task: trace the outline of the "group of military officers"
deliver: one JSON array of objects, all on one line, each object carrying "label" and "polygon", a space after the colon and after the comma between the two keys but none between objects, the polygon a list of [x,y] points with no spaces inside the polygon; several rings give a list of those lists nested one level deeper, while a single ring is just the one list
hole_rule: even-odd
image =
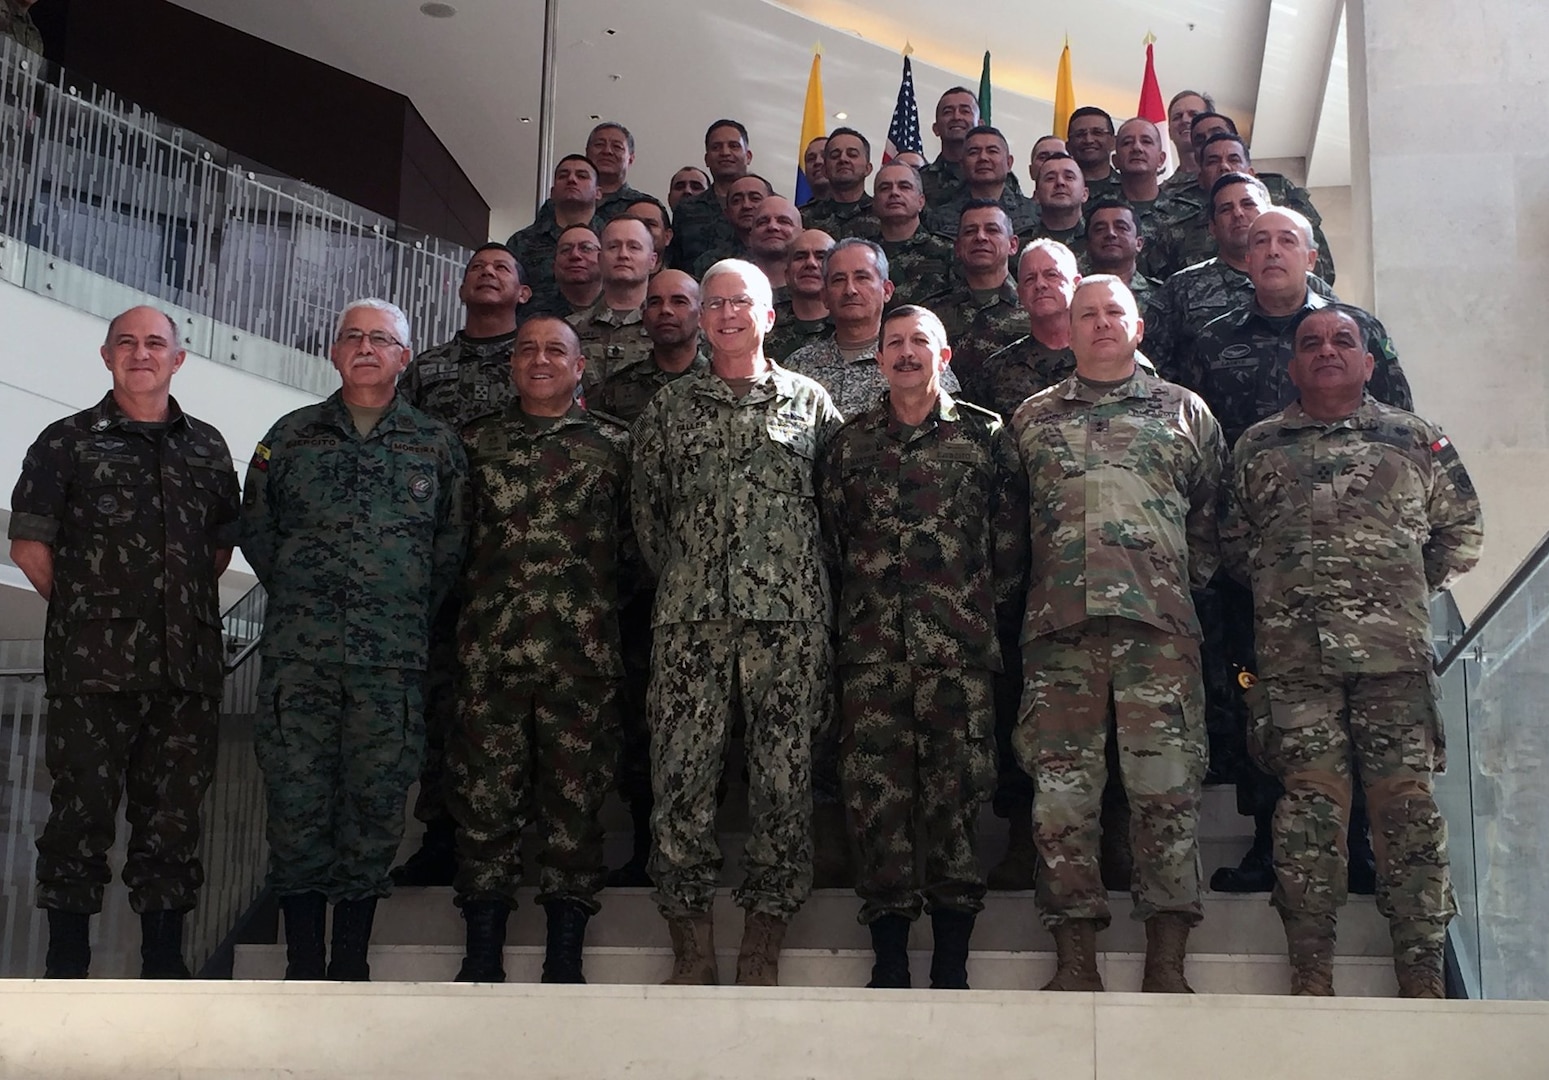
[{"label": "group of military officers", "polygon": [[[1384,330],[1311,275],[1320,253],[1313,223],[1219,156],[1246,158],[1239,142],[1216,135],[1203,220],[1218,254],[1154,284],[1135,272],[1147,189],[1128,182],[1160,145],[1132,120],[1118,130],[1111,182],[1126,198],[1083,218],[1087,261],[1006,208],[1010,155],[955,88],[938,105],[937,131],[960,158],[922,167],[888,164],[876,199],[844,198],[869,174],[869,148],[857,132],[831,134],[825,156],[830,198],[807,212],[769,195],[731,202],[749,159],[745,130],[729,121],[711,127],[699,196],[685,196],[672,228],[632,202],[596,232],[568,221],[633,157],[627,131],[601,124],[593,142],[559,164],[552,201],[514,245],[486,244],[472,255],[461,284],[468,324],[411,362],[403,312],[379,299],[351,303],[340,316],[330,354],[342,387],[329,399],[281,418],[256,447],[239,507],[231,461],[217,433],[178,410],[169,385],[183,354],[163,314],[137,307],[113,320],[103,354],[114,389],[97,406],[48,427],[29,453],[13,499],[14,560],[47,598],[53,816],[40,841],[38,903],[50,911],[49,975],[85,975],[120,783],[133,829],[128,885],[143,920],[145,975],[184,975],[179,935],[199,881],[196,809],[210,776],[221,657],[214,581],[238,542],[270,594],[256,736],[269,801],[270,878],[286,925],[287,978],[369,978],[366,951],[378,898],[394,883],[451,882],[468,929],[460,980],[495,981],[520,878],[520,833],[538,828],[545,980],[583,982],[582,946],[604,884],[648,882],[669,926],[675,984],[718,980],[711,914],[720,862],[716,787],[738,717],[744,725],[751,828],[736,900],[746,911],[738,983],[773,986],[788,921],[808,898],[815,861],[813,807],[830,805],[843,826],[876,956],[872,985],[907,988],[911,923],[926,912],[934,942],[930,984],[966,988],[970,936],[987,887],[1032,887],[1057,945],[1053,990],[1100,990],[1095,935],[1107,922],[1109,888],[1130,889],[1148,936],[1144,989],[1189,993],[1183,958],[1190,929],[1202,918],[1196,844],[1209,738],[1203,596],[1231,581],[1251,592],[1257,648],[1237,673],[1237,742],[1282,787],[1271,812],[1273,902],[1281,910],[1296,993],[1331,994],[1335,914],[1347,887],[1346,833],[1358,775],[1368,804],[1379,906],[1391,923],[1402,994],[1440,997],[1443,932],[1454,908],[1430,776],[1442,750],[1432,687],[1426,602],[1479,557],[1480,513],[1473,489],[1450,441],[1410,412],[1406,385]],[[908,268],[926,200],[953,219],[955,263],[925,285]],[[604,869],[600,807],[615,778],[637,817],[631,864]],[[1082,189],[1095,110],[1078,110],[1067,155],[1052,151],[1049,189],[1059,198]],[[986,880],[975,848],[978,807],[1003,802],[1013,832],[1008,858]],[[419,778],[423,847],[390,875],[405,797]],[[691,197],[730,231],[697,249]],[[598,266],[590,302],[566,267]]]}]

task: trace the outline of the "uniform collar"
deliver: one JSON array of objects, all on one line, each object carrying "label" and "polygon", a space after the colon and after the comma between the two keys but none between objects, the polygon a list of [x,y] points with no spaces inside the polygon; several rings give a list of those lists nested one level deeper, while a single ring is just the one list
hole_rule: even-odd
[{"label": "uniform collar", "polygon": [[692,372],[684,377],[693,380],[692,389],[694,393],[728,403],[736,407],[792,397],[791,373],[766,357],[767,370],[752,386],[747,394],[740,398],[735,395],[729,386],[709,365],[701,372]]},{"label": "uniform collar", "polygon": [[1310,428],[1331,429],[1339,427],[1347,427],[1358,430],[1378,427],[1378,404],[1369,391],[1363,391],[1361,403],[1352,415],[1331,421],[1318,420],[1309,416],[1304,410],[1299,399],[1288,406],[1282,411],[1281,426],[1292,429],[1305,429]]},{"label": "uniform collar", "polygon": [[[366,438],[372,438],[390,431],[411,431],[416,426],[408,413],[409,407],[405,402],[403,396],[395,393],[386,410]],[[343,400],[341,388],[328,397],[323,404],[323,410],[328,422],[346,435],[357,435],[352,416]]]},{"label": "uniform collar", "polygon": [[1118,386],[1106,389],[1092,387],[1083,382],[1077,373],[1067,377],[1058,395],[1065,400],[1082,402],[1091,405],[1103,404],[1129,398],[1142,399],[1149,397],[1153,386],[1158,380],[1145,372],[1137,363],[1134,375]]},{"label": "uniform collar", "polygon": [[[112,391],[110,389],[91,411],[90,429],[95,432],[110,430],[134,422],[125,415]],[[176,426],[186,426],[186,417],[174,397],[169,396],[167,424],[169,428]]]}]

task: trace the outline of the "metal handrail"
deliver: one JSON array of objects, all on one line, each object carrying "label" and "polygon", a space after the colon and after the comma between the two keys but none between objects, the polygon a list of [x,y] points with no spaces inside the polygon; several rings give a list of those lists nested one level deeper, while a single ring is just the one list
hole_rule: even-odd
[{"label": "metal handrail", "polygon": [[1491,622],[1516,596],[1549,558],[1549,533],[1547,533],[1495,594],[1448,652],[1434,664],[1434,670],[1438,676],[1444,676],[1457,660],[1468,651]]}]

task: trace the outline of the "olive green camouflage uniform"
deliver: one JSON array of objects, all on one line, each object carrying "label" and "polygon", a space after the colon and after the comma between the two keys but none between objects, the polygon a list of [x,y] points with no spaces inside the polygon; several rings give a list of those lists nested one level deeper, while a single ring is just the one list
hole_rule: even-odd
[{"label": "olive green camouflage uniform", "polygon": [[[1013,234],[1020,238],[1033,234],[1039,225],[1041,213],[1036,201],[1023,195],[1010,184],[1009,174],[1000,195],[996,200],[1010,220]],[[924,218],[926,224],[932,231],[953,239],[958,235],[961,215],[968,202],[976,199],[965,185],[955,197],[950,200],[927,209]]]},{"label": "olive green camouflage uniform", "polygon": [[950,240],[931,232],[921,224],[908,239],[896,241],[877,238],[889,260],[889,280],[894,284],[894,292],[888,303],[889,308],[924,303],[926,299],[949,288],[954,280],[954,249]]},{"label": "olive green camouflage uniform", "polygon": [[1332,940],[1335,916],[1346,897],[1346,831],[1352,795],[1352,757],[1365,789],[1378,875],[1377,906],[1390,921],[1396,961],[1440,967],[1446,924],[1457,911],[1447,870],[1445,822],[1433,798],[1432,774],[1444,761],[1442,720],[1437,709],[1428,605],[1430,594],[1478,562],[1483,536],[1479,500],[1457,452],[1436,426],[1366,395],[1352,416],[1328,422],[1311,419],[1297,403],[1249,429],[1237,445],[1222,527],[1228,566],[1253,587],[1261,680],[1250,690],[1250,750],[1286,787],[1274,814],[1276,884],[1272,899],[1285,918]]},{"label": "olive green camouflage uniform", "polygon": [[783,363],[787,357],[803,346],[833,336],[834,328],[831,319],[826,316],[817,320],[802,320],[795,317],[791,301],[788,296],[784,298],[777,297],[774,306],[776,317],[774,325],[766,335],[764,346],[766,357],[778,363]]},{"label": "olive green camouflage uniform", "polygon": [[721,260],[733,258],[747,260],[749,256],[749,250],[746,244],[739,239],[728,245],[717,247],[699,256],[693,264],[691,274],[697,280],[702,279],[711,267]]},{"label": "olive green camouflage uniform", "polygon": [[[546,219],[541,218],[527,227],[512,234],[506,242],[515,255],[524,272],[524,279],[532,294],[529,304],[523,307],[522,314],[529,314],[564,306],[563,298],[558,296],[554,268],[559,238],[563,231],[551,215]],[[595,212],[587,227],[600,236],[605,220]]]},{"label": "olive green camouflage uniform", "polygon": [[[964,281],[927,299],[923,304],[940,318],[953,351],[950,368],[965,387],[979,387],[985,361],[988,357],[1027,332],[1027,315],[1020,305],[1015,284],[1009,277],[995,290],[973,290]],[[972,388],[965,398],[984,407],[991,407],[975,396]]]},{"label": "olive green camouflage uniform", "polygon": [[1026,248],[1029,243],[1037,239],[1052,239],[1064,244],[1076,256],[1078,264],[1086,257],[1087,247],[1087,222],[1083,214],[1075,226],[1067,229],[1052,229],[1042,222],[1029,234],[1025,236],[1018,235],[1018,251]]},{"label": "olive green camouflage uniform", "polygon": [[845,203],[830,199],[815,199],[801,208],[803,227],[807,230],[819,230],[833,237],[836,241],[851,237],[881,240],[881,227],[873,209],[873,198],[865,193],[855,202]]},{"label": "olive green camouflage uniform", "polygon": [[1034,832],[1043,863],[1036,887],[1044,920],[1051,925],[1070,919],[1109,920],[1107,897],[1098,868],[1099,810],[1107,777],[1106,740],[1116,739],[1123,785],[1132,809],[1131,842],[1135,862],[1134,917],[1142,920],[1162,911],[1200,919],[1197,836],[1206,747],[1197,642],[1200,633],[1189,589],[1207,582],[1217,563],[1216,502],[1224,448],[1219,428],[1199,397],[1139,370],[1127,381],[1107,389],[1089,386],[1075,376],[1022,404],[1011,422],[1030,481],[1032,575],[1022,636],[1026,691],[1014,744],[1037,785]]},{"label": "olive green camouflage uniform", "polygon": [[813,381],[772,364],[742,398],[714,373],[691,374],[659,391],[636,423],[633,478],[634,521],[643,556],[657,578],[653,675],[649,696],[654,797],[652,873],[658,906],[669,919],[709,912],[722,862],[714,831],[715,801],[733,694],[739,696],[746,721],[752,831],[744,853],[745,881],[736,893],[739,905],[785,919],[801,907],[812,887],[810,739],[825,714],[830,663],[831,597],[815,497],[815,463],[841,419],[826,391]]},{"label": "olive green camouflage uniform", "polygon": [[403,836],[403,800],[421,768],[424,738],[421,688],[429,652],[432,619],[453,583],[464,552],[466,459],[452,429],[396,397],[368,435],[359,435],[340,391],[329,398],[281,417],[260,442],[248,470],[241,519],[242,551],[268,591],[254,747],[266,779],[271,886],[281,895],[321,890],[334,902],[387,895],[388,870]]},{"label": "olive green camouflage uniform", "polygon": [[1110,166],[1107,176],[1097,180],[1086,179],[1088,194],[1087,205],[1093,205],[1105,199],[1123,199],[1123,194],[1120,174]]},{"label": "olive green camouflage uniform", "polygon": [[[1164,260],[1147,264],[1162,281],[1182,269],[1217,256],[1215,240],[1209,233],[1209,193],[1196,185],[1165,194],[1157,203],[1162,219],[1159,223],[1164,231],[1157,246],[1167,252]],[[1257,176],[1268,188],[1272,204],[1302,213],[1311,224],[1319,257],[1313,272],[1331,285],[1335,282],[1335,271],[1331,249],[1321,227],[1321,217],[1312,202],[1309,193],[1281,174],[1268,173]]]},{"label": "olive green camouflage uniform", "polygon": [[[824,455],[819,474],[819,499],[826,531],[837,550],[840,587],[838,630],[842,725],[840,757],[845,799],[861,858],[857,883],[863,924],[889,913],[916,919],[923,907],[978,912],[985,892],[974,844],[979,806],[989,795],[994,783],[993,676],[1001,670],[1000,635],[1019,624],[1027,574],[1027,488],[1015,444],[999,417],[942,393],[927,421],[912,430],[899,424],[885,400],[842,427]],[[917,848],[925,879],[916,878]]]},{"label": "olive green camouflage uniform", "polygon": [[238,490],[229,452],[217,429],[184,414],[173,399],[165,425],[130,422],[110,391],[98,404],[47,426],[28,450],[10,502],[9,538],[48,544],[53,558],[53,582],[44,634],[44,667],[48,706],[45,760],[51,778],[50,817],[37,841],[37,906],[87,915],[101,910],[121,793],[131,831],[123,875],[136,913],[192,909],[204,873],[198,857],[200,805],[215,769],[216,721],[225,676],[215,554],[235,546]]},{"label": "olive green camouflage uniform", "polygon": [[605,296],[599,296],[598,300],[588,309],[566,319],[576,331],[585,361],[582,386],[584,393],[589,394],[614,373],[647,361],[654,346],[645,330],[641,309],[633,308],[621,314],[609,307]]},{"label": "olive green camouflage uniform", "polygon": [[[650,195],[629,185],[626,181],[620,188],[612,192],[600,193],[596,211],[598,217],[604,224],[627,212],[633,201]],[[554,217],[552,199],[545,199],[535,216],[535,222],[554,222]]]},{"label": "olive green camouflage uniform", "polygon": [[458,694],[458,722],[448,746],[451,803],[458,826],[457,902],[494,900],[515,908],[521,875],[520,836],[527,823],[536,822],[539,835],[539,904],[570,900],[594,911],[605,873],[599,812],[613,779],[621,740],[619,709],[623,674],[618,611],[635,578],[635,557],[629,515],[629,436],[621,423],[576,407],[553,423],[531,423],[514,401],[502,415],[479,421],[464,433],[471,471],[472,538],[460,588],[467,598],[457,632],[463,671]]},{"label": "olive green camouflage uniform", "polygon": [[723,204],[713,186],[703,192],[683,198],[672,213],[674,239],[669,248],[671,265],[684,268],[692,268],[701,256],[710,251],[734,246],[737,242],[736,230],[726,218]]},{"label": "olive green camouflage uniform", "polygon": [[[424,350],[408,365],[397,384],[398,395],[408,404],[444,422],[458,432],[475,419],[499,412],[517,395],[509,361],[517,338],[514,331],[489,338],[472,338],[460,330],[451,341]],[[423,688],[425,745],[414,814],[422,822],[442,821],[448,818],[445,789],[445,743],[456,713],[454,692],[457,663],[455,632],[461,602],[454,588],[438,609],[431,628],[430,649]]]},{"label": "olive green camouflage uniform", "polygon": [[[851,418],[873,407],[887,390],[887,383],[877,360],[877,344],[875,340],[855,357],[846,359],[835,338],[828,338],[804,346],[789,356],[782,366],[816,381],[824,387],[842,416]],[[959,389],[958,380],[949,367],[941,373],[940,382],[943,390],[953,394]]]},{"label": "olive green camouflage uniform", "polygon": [[[1143,312],[1145,325],[1144,348],[1163,378],[1178,381],[1184,378],[1184,367],[1194,347],[1194,341],[1207,322],[1247,305],[1253,299],[1254,291],[1250,277],[1219,258],[1213,258],[1172,275],[1153,292]],[[1308,286],[1314,293],[1333,299],[1333,293],[1327,284],[1312,274],[1307,274]]]},{"label": "olive green camouflage uniform", "polygon": [[[966,190],[966,181],[962,174],[961,163],[950,162],[938,154],[937,158],[920,169],[922,190],[928,208],[940,206],[957,198],[962,190]],[[1005,182],[1006,190],[1019,195],[1022,193],[1016,174],[1008,173]]]}]

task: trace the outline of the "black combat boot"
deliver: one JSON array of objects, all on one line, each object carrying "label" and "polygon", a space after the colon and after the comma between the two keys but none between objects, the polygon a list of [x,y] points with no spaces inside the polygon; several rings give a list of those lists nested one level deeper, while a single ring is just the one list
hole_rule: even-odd
[{"label": "black combat boot", "polygon": [[326,925],[327,903],[324,893],[314,891],[283,896],[280,901],[284,924],[287,948],[286,980],[319,981],[326,977]]},{"label": "black combat boot", "polygon": [[368,951],[378,898],[370,898],[341,901],[334,905],[331,957],[327,970],[327,978],[336,981],[370,981]]},{"label": "black combat boot", "polygon": [[49,941],[46,956],[45,978],[88,978],[91,957],[89,930],[90,914],[48,909]]},{"label": "black combat boot", "polygon": [[510,908],[505,902],[495,899],[466,901],[461,908],[466,925],[465,959],[454,981],[460,982],[504,983],[506,976],[502,962]]},{"label": "black combat boot", "polygon": [[540,981],[544,983],[567,984],[585,984],[582,961],[586,927],[592,913],[588,909],[576,901],[560,900],[546,904],[547,926],[545,958]]},{"label": "black combat boot", "polygon": [[455,840],[456,823],[448,816],[427,823],[421,847],[400,866],[392,870],[390,875],[394,885],[414,887],[452,886],[457,868]]},{"label": "black combat boot", "polygon": [[930,976],[932,989],[969,989],[966,970],[971,936],[975,923],[975,914],[938,908],[931,913],[934,944]]},{"label": "black combat boot", "polygon": [[630,801],[633,834],[631,858],[626,863],[609,873],[605,881],[606,887],[643,887],[652,885],[647,869],[652,840],[650,819],[654,804],[650,798]]},{"label": "black combat boot", "polygon": [[897,914],[884,914],[870,923],[869,928],[875,960],[868,988],[911,988],[911,979],[909,968],[908,947],[911,923],[905,916]]},{"label": "black combat boot", "polygon": [[141,979],[189,979],[192,975],[181,954],[184,911],[141,912],[142,942],[141,950],[142,962]]},{"label": "black combat boot", "polygon": [[1273,861],[1273,846],[1271,829],[1273,809],[1260,811],[1254,814],[1255,830],[1252,845],[1237,867],[1220,867],[1211,876],[1210,887],[1213,891],[1232,893],[1270,892],[1275,884]]}]

